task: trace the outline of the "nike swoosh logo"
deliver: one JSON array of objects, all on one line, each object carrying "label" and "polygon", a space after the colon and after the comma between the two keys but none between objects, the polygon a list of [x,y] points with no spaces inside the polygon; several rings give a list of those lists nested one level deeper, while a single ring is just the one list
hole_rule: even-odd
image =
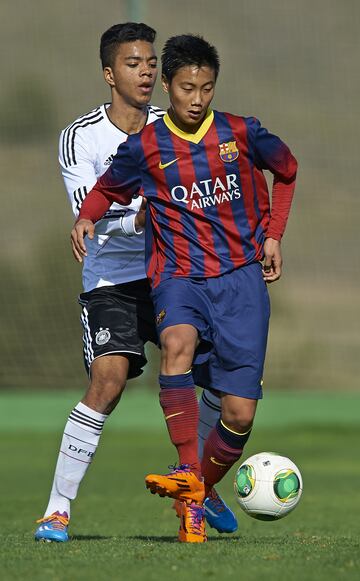
[{"label": "nike swoosh logo", "polygon": [[175,162],[179,160],[179,158],[177,158],[173,160],[164,164],[160,161],[159,164],[159,169],[163,170],[164,169],[175,163]]},{"label": "nike swoosh logo", "polygon": [[180,415],[184,413],[184,411],[179,412],[175,413],[174,413],[167,416],[165,416],[165,420],[167,420],[173,417]]},{"label": "nike swoosh logo", "polygon": [[221,466],[226,467],[227,465],[228,464],[224,464],[217,461],[214,457],[210,457],[210,461],[215,464],[219,466]]}]

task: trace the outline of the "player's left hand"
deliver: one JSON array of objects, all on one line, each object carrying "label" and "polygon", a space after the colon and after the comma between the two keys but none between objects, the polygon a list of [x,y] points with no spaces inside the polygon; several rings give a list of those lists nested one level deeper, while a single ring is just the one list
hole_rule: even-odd
[{"label": "player's left hand", "polygon": [[266,238],[264,245],[264,262],[262,270],[263,278],[266,283],[271,283],[277,280],[281,277],[282,269],[282,261],[281,246],[280,241],[276,240],[272,238]]},{"label": "player's left hand", "polygon": [[95,227],[93,223],[89,220],[85,219],[79,219],[75,224],[71,232],[71,242],[72,250],[74,257],[78,262],[82,263],[83,257],[87,256],[86,247],[84,240],[84,237],[87,235],[91,241],[94,237]]}]

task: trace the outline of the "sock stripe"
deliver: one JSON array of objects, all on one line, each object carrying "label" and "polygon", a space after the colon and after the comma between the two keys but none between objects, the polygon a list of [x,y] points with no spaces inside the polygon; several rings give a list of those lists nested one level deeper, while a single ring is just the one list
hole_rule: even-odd
[{"label": "sock stripe", "polygon": [[84,418],[88,419],[93,422],[99,424],[104,424],[104,420],[99,420],[95,418],[90,415],[86,414],[78,409],[76,406],[72,411],[71,413],[75,413],[83,417]]},{"label": "sock stripe", "polygon": [[244,436],[248,434],[251,431],[252,427],[248,428],[250,429],[243,433],[240,433],[233,430],[227,426],[226,425],[220,417],[220,422],[224,428],[233,434],[237,436]]},{"label": "sock stripe", "polygon": [[103,426],[99,427],[95,426],[92,424],[85,421],[83,421],[75,417],[76,418],[71,417],[71,413],[68,419],[68,421],[76,425],[77,424],[83,425],[88,427],[101,433],[102,431]]},{"label": "sock stripe", "polygon": [[249,438],[251,433],[251,428],[246,433],[242,434],[237,433],[227,428],[220,418],[214,429],[216,430],[219,436],[223,442],[229,446],[234,449],[243,449],[246,443]]},{"label": "sock stripe", "polygon": [[219,406],[210,401],[206,395],[205,396],[205,392],[203,392],[202,397],[202,399],[205,405],[206,405],[210,408],[216,411],[221,411],[221,406]]},{"label": "sock stripe", "polygon": [[204,419],[199,418],[199,425],[200,423],[210,428],[211,430],[213,427],[213,425],[208,423],[203,420]]},{"label": "sock stripe", "polygon": [[76,423],[77,422],[81,423],[90,427],[100,430],[102,430],[102,429],[104,425],[104,421],[100,421],[80,412],[75,408],[74,408],[70,414],[69,416],[69,420],[71,420]]}]

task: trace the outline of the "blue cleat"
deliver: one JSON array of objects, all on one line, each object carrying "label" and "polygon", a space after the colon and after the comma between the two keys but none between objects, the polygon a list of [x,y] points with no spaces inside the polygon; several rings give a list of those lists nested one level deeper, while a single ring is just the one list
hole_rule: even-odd
[{"label": "blue cleat", "polygon": [[69,540],[68,533],[68,527],[69,521],[68,514],[65,512],[61,513],[57,512],[36,521],[36,522],[40,524],[35,533],[35,541],[52,542],[66,542]]},{"label": "blue cleat", "polygon": [[212,488],[208,496],[204,501],[205,515],[206,520],[210,527],[215,529],[220,533],[232,533],[236,531],[238,527],[238,524],[235,516],[231,509],[228,507],[218,494],[214,488]]}]

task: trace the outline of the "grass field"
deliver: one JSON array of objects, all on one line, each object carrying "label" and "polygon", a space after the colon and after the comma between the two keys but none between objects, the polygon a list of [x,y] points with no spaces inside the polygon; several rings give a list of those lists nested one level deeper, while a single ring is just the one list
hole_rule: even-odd
[{"label": "grass field", "polygon": [[358,446],[360,431],[358,416],[360,396],[347,394],[342,397],[329,394],[270,394],[261,405],[256,426],[245,456],[264,450],[278,451],[291,457],[301,469],[304,481],[304,495],[298,508],[284,520],[273,523],[256,522],[237,510],[232,489],[232,476],[228,476],[219,488],[239,517],[239,533],[224,537],[209,529],[209,542],[201,547],[176,543],[177,523],[169,500],[151,496],[144,488],[143,477],[148,471],[164,470],[176,457],[167,437],[155,393],[135,390],[128,393],[109,422],[95,460],[73,505],[71,528],[72,541],[63,545],[36,544],[33,540],[34,520],[41,516],[47,500],[63,424],[71,406],[79,400],[79,393],[47,394],[0,394],[0,413],[1,483],[0,510],[1,518],[0,579],[5,580],[30,579],[45,580],[122,579],[126,580],[195,579],[298,580],[359,579],[359,540],[360,472]]}]

